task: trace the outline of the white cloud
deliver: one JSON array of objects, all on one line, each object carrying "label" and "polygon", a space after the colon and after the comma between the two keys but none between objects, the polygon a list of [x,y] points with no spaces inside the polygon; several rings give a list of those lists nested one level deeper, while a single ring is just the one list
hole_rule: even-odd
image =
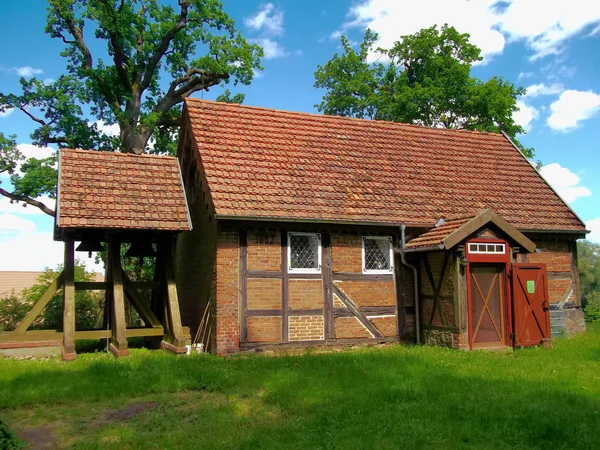
[{"label": "white cloud", "polygon": [[600,243],[600,218],[597,218],[586,221],[586,228],[591,231],[590,232],[586,237],[587,240],[592,241],[598,243]]},{"label": "white cloud", "polygon": [[264,50],[264,59],[272,59],[284,57],[290,54],[277,42],[269,38],[261,38],[252,40],[252,41],[260,45]]},{"label": "white cloud", "polygon": [[459,32],[471,34],[471,41],[482,50],[482,56],[486,59],[502,53],[507,42],[523,41],[532,51],[531,59],[536,59],[547,55],[560,53],[565,40],[582,32],[590,26],[600,23],[600,2],[591,2],[587,0],[573,0],[566,2],[559,0],[487,0],[472,1],[464,0],[424,0],[412,3],[408,9],[405,2],[394,0],[364,0],[350,8],[347,20],[335,34],[345,31],[350,28],[371,29],[380,35],[379,47],[389,48],[403,35],[413,34],[423,28],[447,23],[455,27]]},{"label": "white cloud", "polygon": [[[58,264],[63,264],[64,252],[64,246],[62,242],[55,242],[51,232],[37,232],[34,222],[9,214],[1,214],[0,219],[0,256],[0,270],[21,271],[41,271],[47,268],[55,268]],[[77,253],[76,258],[84,262],[88,271],[103,272],[103,266],[94,264],[94,255],[88,259],[87,254]]]},{"label": "white cloud", "polygon": [[526,132],[531,130],[530,124],[533,120],[537,118],[539,114],[538,110],[534,107],[525,103],[525,102],[519,99],[516,103],[518,110],[513,113],[513,119],[517,125],[519,125],[525,129]]},{"label": "white cloud", "polygon": [[567,203],[572,203],[578,198],[591,196],[592,192],[587,187],[579,185],[580,181],[579,176],[557,163],[552,163],[542,167],[540,171],[541,174],[546,180],[558,193]]},{"label": "white cloud", "polygon": [[13,113],[15,109],[11,108],[4,111],[0,111],[0,118],[6,117]]},{"label": "white cloud", "polygon": [[32,144],[18,144],[17,149],[24,155],[26,159],[33,158],[42,159],[50,157],[56,155],[56,149],[49,147],[44,147],[36,146]]},{"label": "white cloud", "polygon": [[0,238],[4,232],[25,231],[35,231],[36,228],[34,223],[15,215],[11,214],[0,214]]},{"label": "white cloud", "polygon": [[530,78],[534,77],[534,73],[532,72],[520,72],[518,75],[517,79],[520,80],[528,78]]},{"label": "white cloud", "polygon": [[581,122],[591,117],[600,110],[600,96],[592,91],[565,90],[558,99],[550,105],[551,114],[547,121],[547,125],[555,130],[565,132],[571,131],[579,126]]},{"label": "white cloud", "polygon": [[282,35],[284,31],[283,22],[283,12],[279,10],[271,3],[266,3],[259,8],[255,15],[245,18],[244,22],[246,26],[254,30],[260,31],[271,36],[278,36]]},{"label": "white cloud", "polygon": [[111,125],[107,124],[102,120],[98,120],[94,122],[94,123],[100,132],[110,137],[117,136],[119,136],[120,132],[120,126],[116,123]]},{"label": "white cloud", "polygon": [[526,97],[535,97],[545,95],[555,95],[564,92],[564,86],[560,83],[555,83],[548,85],[542,83],[531,85],[527,88]]},{"label": "white cloud", "polygon": [[34,75],[38,75],[43,73],[42,69],[35,68],[28,66],[24,66],[22,67],[13,67],[12,70],[18,75],[22,77],[28,78],[34,76]]}]

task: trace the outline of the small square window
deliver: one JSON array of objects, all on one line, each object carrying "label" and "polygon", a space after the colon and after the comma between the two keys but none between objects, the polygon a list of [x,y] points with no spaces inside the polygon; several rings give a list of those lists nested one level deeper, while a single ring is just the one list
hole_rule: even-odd
[{"label": "small square window", "polygon": [[321,236],[317,233],[300,233],[290,232],[288,235],[288,250],[289,272],[300,272],[319,273],[321,269]]},{"label": "small square window", "polygon": [[505,244],[489,244],[473,243],[469,243],[469,253],[476,254],[505,254]]},{"label": "small square window", "polygon": [[392,252],[391,237],[363,237],[363,272],[368,273],[392,273]]}]

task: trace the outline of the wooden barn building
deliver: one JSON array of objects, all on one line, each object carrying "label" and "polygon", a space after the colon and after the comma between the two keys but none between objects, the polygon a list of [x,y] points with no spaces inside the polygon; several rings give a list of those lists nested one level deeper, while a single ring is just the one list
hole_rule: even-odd
[{"label": "wooden barn building", "polygon": [[[290,112],[188,99],[184,106],[177,158],[72,150],[61,150],[55,239],[65,241],[65,272],[14,333],[0,333],[0,349],[52,339],[61,343],[65,359],[74,358],[74,340],[95,337],[109,338],[114,355],[126,355],[128,336],[160,336],[163,348],[181,354],[202,323],[203,337],[210,351],[223,355],[246,350],[395,341],[424,343],[466,349],[538,345],[549,341],[553,334],[585,330],[580,300],[576,240],[586,236],[585,225],[504,134],[428,128],[396,123]],[[104,283],[75,283],[72,276],[74,241],[80,240],[105,242],[110,253]],[[75,288],[106,289],[105,327],[101,330],[75,330],[73,293]],[[125,244],[156,244],[156,273],[152,283],[128,280],[118,256]],[[42,333],[26,330],[58,287],[64,285],[64,331]],[[123,316],[125,303],[129,301],[143,319],[143,327],[127,328]],[[139,289],[151,289],[151,304],[144,303]]]}]

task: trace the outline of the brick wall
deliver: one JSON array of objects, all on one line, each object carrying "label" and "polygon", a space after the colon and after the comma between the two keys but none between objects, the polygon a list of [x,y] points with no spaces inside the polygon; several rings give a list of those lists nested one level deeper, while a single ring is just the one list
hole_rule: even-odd
[{"label": "brick wall", "polygon": [[253,342],[276,343],[281,341],[281,317],[248,317],[248,342]]},{"label": "brick wall", "polygon": [[[210,199],[202,186],[197,168],[194,164],[190,163],[193,167],[188,171],[184,171],[186,192],[193,230],[180,233],[177,237],[175,248],[175,273],[182,324],[190,327],[192,336],[196,335],[196,330],[209,300],[215,298],[215,265],[217,249],[217,228],[215,220],[211,216]],[[214,303],[211,322],[213,335],[210,340],[212,344],[210,350],[214,350],[216,330]]]},{"label": "brick wall", "polygon": [[323,308],[323,284],[321,280],[309,280],[294,279],[289,280],[288,289],[288,304],[290,309],[296,309]]},{"label": "brick wall", "polygon": [[336,234],[332,234],[331,238],[332,256],[332,272],[358,273],[362,273],[362,237],[358,235]]},{"label": "brick wall", "polygon": [[369,331],[354,317],[339,317],[335,319],[335,337],[338,339],[361,338],[371,338],[373,337]]},{"label": "brick wall", "polygon": [[281,279],[256,279],[249,279],[247,282],[247,293],[248,309],[281,309],[282,305],[282,298]]},{"label": "brick wall", "polygon": [[289,341],[299,341],[320,340],[324,339],[324,319],[322,315],[312,315],[308,316],[293,316],[289,317]]},{"label": "brick wall", "polygon": [[217,239],[216,270],[216,330],[216,352],[221,355],[239,351],[239,319],[238,315],[239,303],[239,233],[235,231],[219,231]]},{"label": "brick wall", "polygon": [[248,270],[265,271],[279,271],[281,266],[280,232],[276,231],[251,231],[248,231]]},{"label": "brick wall", "polygon": [[398,336],[397,329],[397,320],[396,316],[388,316],[386,317],[368,317],[378,330],[386,337]]}]

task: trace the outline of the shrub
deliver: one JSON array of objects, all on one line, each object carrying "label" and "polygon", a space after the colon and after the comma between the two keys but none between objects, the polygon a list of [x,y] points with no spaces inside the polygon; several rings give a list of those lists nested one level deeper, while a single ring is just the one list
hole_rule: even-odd
[{"label": "shrub", "polygon": [[600,291],[595,291],[587,294],[586,304],[584,310],[585,319],[589,321],[600,321]]},{"label": "shrub", "polygon": [[15,450],[24,448],[24,442],[17,438],[14,434],[2,420],[0,420],[0,449],[11,450]]}]

